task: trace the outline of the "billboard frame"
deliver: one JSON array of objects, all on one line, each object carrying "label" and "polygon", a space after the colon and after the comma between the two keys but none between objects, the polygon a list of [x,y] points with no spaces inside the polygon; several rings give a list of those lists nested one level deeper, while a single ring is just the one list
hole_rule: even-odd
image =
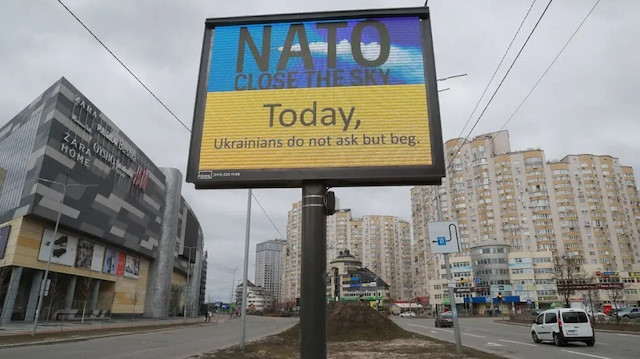
[{"label": "billboard frame", "polygon": [[[187,168],[186,181],[194,184],[197,189],[268,188],[300,188],[304,182],[319,182],[331,187],[409,185],[440,185],[445,174],[444,154],[431,26],[429,9],[425,7],[319,12],[306,13],[215,18],[206,18],[197,86]],[[420,24],[426,94],[430,143],[431,165],[409,166],[380,166],[301,168],[265,169],[224,169],[227,173],[242,172],[241,178],[229,176],[221,177],[210,175],[209,179],[204,172],[200,178],[199,165],[202,141],[204,118],[214,32],[216,27],[223,26],[245,25],[302,21],[318,21],[360,18],[393,17],[406,17],[415,16],[421,20]]]}]

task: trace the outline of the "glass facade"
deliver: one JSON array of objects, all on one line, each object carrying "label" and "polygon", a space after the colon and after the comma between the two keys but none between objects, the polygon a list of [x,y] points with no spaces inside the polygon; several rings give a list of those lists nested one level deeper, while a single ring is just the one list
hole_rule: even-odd
[{"label": "glass facade", "polygon": [[4,185],[0,185],[0,214],[15,208],[19,205],[24,186],[27,170],[28,160],[32,152],[36,134],[42,113],[42,109],[40,109],[30,114],[31,118],[21,126],[13,129],[9,135],[0,141],[0,168],[4,169]]}]

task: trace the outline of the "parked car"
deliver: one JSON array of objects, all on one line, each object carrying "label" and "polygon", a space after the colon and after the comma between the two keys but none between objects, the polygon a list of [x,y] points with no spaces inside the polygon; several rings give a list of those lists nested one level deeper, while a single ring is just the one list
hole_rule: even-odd
[{"label": "parked car", "polygon": [[635,307],[633,308],[629,308],[622,310],[618,312],[618,315],[623,318],[632,319],[640,318],[640,309],[639,307]]},{"label": "parked car", "polygon": [[602,312],[598,312],[592,313],[591,311],[587,311],[587,313],[590,317],[601,318],[605,318],[606,316],[606,314]]},{"label": "parked car", "polygon": [[399,316],[404,318],[405,317],[416,317],[416,313],[414,312],[408,311],[406,312],[400,313],[400,315]]},{"label": "parked car", "polygon": [[595,337],[591,321],[585,310],[574,308],[560,308],[547,310],[538,315],[531,327],[531,333],[534,343],[539,343],[542,341],[553,341],[556,346],[561,346],[571,341],[581,341],[592,347],[595,343]]},{"label": "parked car", "polygon": [[618,315],[618,313],[619,313],[625,309],[619,308],[612,308],[608,314],[610,316],[614,317]]},{"label": "parked car", "polygon": [[435,319],[435,327],[453,327],[453,316],[452,312],[446,312],[438,315]]}]

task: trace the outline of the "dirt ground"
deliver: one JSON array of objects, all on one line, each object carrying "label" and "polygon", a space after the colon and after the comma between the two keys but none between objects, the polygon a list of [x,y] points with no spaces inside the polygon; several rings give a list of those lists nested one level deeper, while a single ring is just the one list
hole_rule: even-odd
[{"label": "dirt ground", "polygon": [[[456,356],[455,345],[440,341],[403,330],[387,317],[377,312],[367,305],[359,302],[329,303],[327,310],[327,335],[328,339],[327,350],[329,359],[388,359],[403,358],[420,359],[443,358],[475,358],[490,359],[499,358],[498,356],[466,348],[464,356]],[[284,332],[246,345],[244,350],[240,350],[237,346],[200,355],[193,358],[206,359],[292,359],[300,358],[299,335],[299,324]]]}]

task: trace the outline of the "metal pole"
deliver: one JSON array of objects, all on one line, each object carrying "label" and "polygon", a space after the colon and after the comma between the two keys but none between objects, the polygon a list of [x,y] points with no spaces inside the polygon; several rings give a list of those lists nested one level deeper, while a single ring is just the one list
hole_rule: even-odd
[{"label": "metal pole", "polygon": [[[444,256],[447,278],[447,284],[450,303],[453,318],[454,334],[455,332],[456,350],[457,354],[462,355],[463,353],[459,323],[457,309],[455,299],[454,288],[449,285],[453,278],[450,266],[449,253],[445,253]],[[439,188],[436,187],[436,197],[437,211],[438,221],[443,221],[443,218],[440,200]]]},{"label": "metal pole", "polygon": [[245,346],[246,332],[246,315],[248,283],[248,268],[249,256],[250,234],[251,212],[252,193],[252,189],[249,189],[248,193],[247,206],[246,230],[245,241],[244,265],[243,280],[242,306],[241,311],[242,329],[242,333],[240,347],[243,350]]},{"label": "metal pole", "polygon": [[63,188],[63,192],[62,197],[60,201],[60,205],[58,209],[57,217],[53,234],[51,239],[49,243],[50,249],[45,270],[44,278],[40,285],[40,290],[38,300],[37,308],[35,314],[33,326],[31,336],[35,336],[36,333],[39,316],[41,310],[46,283],[48,279],[48,275],[52,258],[53,252],[53,243],[56,238],[64,200],[66,193],[67,188],[68,176],[67,176],[64,183]]},{"label": "metal pole", "polygon": [[237,267],[233,269],[232,283],[231,287],[231,291],[229,305],[229,312],[232,317],[233,314],[231,310],[231,305],[233,301],[233,297],[235,286],[235,276],[236,272],[239,267],[237,265]]},{"label": "metal pole", "polygon": [[326,218],[324,201],[327,191],[327,187],[320,183],[303,183],[302,192],[302,232],[301,247],[302,251],[301,260],[301,293],[300,326],[301,339],[300,346],[301,359],[323,359],[327,358],[326,341],[327,336],[326,315]]}]

